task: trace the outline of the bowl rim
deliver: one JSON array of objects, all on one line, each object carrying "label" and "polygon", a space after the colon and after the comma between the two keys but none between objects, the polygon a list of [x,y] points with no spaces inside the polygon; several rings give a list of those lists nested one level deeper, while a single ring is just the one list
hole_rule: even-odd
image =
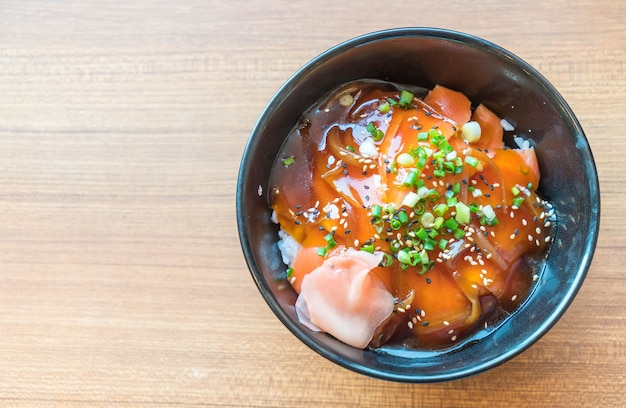
[{"label": "bowl rim", "polygon": [[[307,62],[291,75],[277,90],[263,109],[252,129],[244,149],[238,175],[236,195],[236,212],[238,232],[241,246],[248,269],[258,289],[265,301],[276,316],[299,340],[321,356],[349,370],[374,378],[398,382],[413,383],[431,383],[461,379],[492,369],[517,356],[534,344],[550,330],[568,309],[581,287],[590,267],[598,239],[600,219],[600,197],[599,182],[595,161],[583,129],[571,108],[554,86],[537,70],[519,57],[500,46],[485,39],[470,34],[443,28],[425,27],[400,27],[380,30],[360,35],[339,43],[324,51]],[[258,142],[255,138],[264,128],[283,97],[291,92],[301,77],[305,76],[321,64],[350,49],[371,43],[409,37],[407,38],[436,39],[456,42],[471,47],[476,48],[493,55],[498,59],[514,65],[530,78],[543,94],[549,95],[557,107],[560,113],[565,115],[563,121],[571,126],[573,134],[584,142],[584,153],[587,157],[585,172],[589,177],[591,207],[590,216],[589,235],[584,242],[580,266],[572,275],[574,278],[556,307],[536,329],[534,333],[509,350],[488,361],[442,373],[425,375],[418,372],[408,374],[378,370],[353,361],[324,347],[294,323],[271,293],[271,288],[262,276],[255,260],[250,241],[246,234],[246,217],[242,195],[244,184],[248,171],[245,165],[247,158],[258,147]]]}]

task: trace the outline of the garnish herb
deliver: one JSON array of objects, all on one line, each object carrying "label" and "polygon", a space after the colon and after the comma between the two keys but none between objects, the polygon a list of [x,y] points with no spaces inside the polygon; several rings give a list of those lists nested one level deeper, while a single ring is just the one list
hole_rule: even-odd
[{"label": "garnish herb", "polygon": [[291,165],[295,162],[295,158],[292,156],[282,159],[282,162],[285,167],[289,167]]}]

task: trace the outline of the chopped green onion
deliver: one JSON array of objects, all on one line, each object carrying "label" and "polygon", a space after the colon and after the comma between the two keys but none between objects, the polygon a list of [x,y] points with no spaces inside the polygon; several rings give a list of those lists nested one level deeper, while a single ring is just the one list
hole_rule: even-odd
[{"label": "chopped green onion", "polygon": [[287,167],[291,165],[295,162],[295,158],[292,156],[289,157],[282,160],[283,165]]},{"label": "chopped green onion", "polygon": [[470,207],[461,202],[456,203],[456,212],[455,219],[459,224],[464,225],[468,225],[470,222]]},{"label": "chopped green onion", "polygon": [[322,247],[318,247],[317,252],[318,255],[322,257],[325,257],[328,251],[326,248]]},{"label": "chopped green onion", "polygon": [[518,187],[517,186],[513,186],[511,189],[511,191],[514,196],[518,196],[520,193],[520,191]]},{"label": "chopped green onion", "polygon": [[459,240],[465,237],[465,232],[464,230],[459,228],[452,232],[454,238],[458,240]]},{"label": "chopped green onion", "polygon": [[419,230],[415,232],[415,235],[422,241],[426,241],[424,240],[428,239],[428,233],[425,228],[421,227],[420,228]]},{"label": "chopped green onion", "polygon": [[414,258],[411,254],[409,250],[406,248],[404,248],[397,253],[397,257],[398,261],[402,264],[413,265],[414,267]]},{"label": "chopped green onion", "polygon": [[444,223],[445,227],[450,230],[453,231],[457,230],[459,226],[459,225],[455,219],[453,218],[448,218]]},{"label": "chopped green onion", "polygon": [[430,228],[434,222],[435,218],[432,213],[428,212],[424,212],[421,217],[420,220],[421,224],[426,228]]},{"label": "chopped green onion", "polygon": [[381,266],[386,267],[391,266],[391,265],[393,261],[393,257],[389,254],[388,253],[384,253],[383,259],[381,263]]},{"label": "chopped green onion", "polygon": [[428,132],[419,132],[418,135],[417,140],[420,141],[424,141],[428,140],[429,134]]},{"label": "chopped green onion", "polygon": [[434,249],[436,244],[438,242],[431,239],[429,239],[423,243],[423,249],[426,251],[430,251]]},{"label": "chopped green onion", "polygon": [[[437,237],[439,235],[439,231],[435,228],[430,228],[430,231],[428,232],[428,236],[433,239]],[[434,221],[433,224],[434,226]]]},{"label": "chopped green onion", "polygon": [[384,138],[384,134],[381,130],[377,128],[374,122],[370,122],[366,127],[366,129],[370,134],[375,141],[379,141],[383,139]]},{"label": "chopped green onion", "polygon": [[439,240],[438,245],[439,249],[444,250],[445,250],[449,241],[450,240],[443,239],[443,238]]},{"label": "chopped green onion", "polygon": [[399,220],[403,225],[408,223],[409,219],[408,215],[407,215],[406,211],[402,210],[397,215]]},{"label": "chopped green onion", "polygon": [[447,212],[449,208],[448,205],[447,205],[443,203],[439,203],[441,204],[437,204],[433,209],[433,212],[438,216],[442,216]]},{"label": "chopped green onion", "polygon": [[410,92],[406,90],[402,90],[400,94],[399,100],[399,104],[401,108],[407,109],[410,108],[414,97],[413,93]]},{"label": "chopped green onion", "polygon": [[293,267],[289,267],[286,272],[286,278],[289,279],[292,275],[294,271]]},{"label": "chopped green onion", "polygon": [[393,230],[397,230],[401,228],[402,224],[400,220],[394,218],[388,221],[390,226]]},{"label": "chopped green onion", "polygon": [[446,139],[445,138],[442,134],[441,135],[437,129],[431,129],[428,131],[428,135],[431,140],[431,144],[438,146],[441,141]]},{"label": "chopped green onion", "polygon": [[397,162],[404,167],[408,167],[414,165],[415,163],[415,159],[411,154],[407,153],[401,153],[397,158]]},{"label": "chopped green onion", "polygon": [[365,245],[364,244],[361,248],[361,250],[366,252],[373,253],[375,248],[373,243]]},{"label": "chopped green onion", "polygon": [[520,196],[513,198],[513,202],[512,205],[518,207],[520,207],[524,201],[524,197]]},{"label": "chopped green onion", "polygon": [[465,163],[473,167],[477,167],[479,162],[477,158],[470,156],[466,156],[465,159]]},{"label": "chopped green onion", "polygon": [[438,200],[440,197],[440,195],[438,191],[434,189],[430,190],[429,191],[428,196],[427,196],[429,200],[433,201],[433,202]]},{"label": "chopped green onion", "polygon": [[402,205],[408,207],[415,207],[419,201],[420,199],[419,195],[412,191],[406,194],[402,202]]},{"label": "chopped green onion", "polygon": [[417,167],[422,168],[424,168],[427,162],[427,158],[425,157],[419,157],[417,163]]},{"label": "chopped green onion", "polygon": [[378,108],[378,110],[379,112],[384,114],[389,112],[390,110],[390,105],[388,101],[381,103]]},{"label": "chopped green onion", "polygon": [[371,208],[371,213],[373,218],[378,219],[380,219],[382,214],[382,207],[378,204],[374,204]]},{"label": "chopped green onion", "polygon": [[356,148],[352,146],[348,145],[346,145],[345,148],[345,150],[349,151],[353,153],[356,152]]},{"label": "chopped green onion", "polygon": [[394,214],[396,210],[394,205],[393,204],[389,204],[385,207],[384,212],[389,216],[390,216]]},{"label": "chopped green onion", "polygon": [[390,164],[389,168],[391,173],[393,174],[397,174],[396,163],[396,161],[392,161]]},{"label": "chopped green onion", "polygon": [[392,98],[387,98],[387,102],[393,107],[393,106],[397,106],[398,104],[398,102]]},{"label": "chopped green onion", "polygon": [[337,245],[337,243],[334,238],[334,234],[331,232],[324,237],[324,239],[327,243],[327,247],[325,247],[329,250],[333,248]]},{"label": "chopped green onion", "polygon": [[441,216],[437,217],[436,217],[433,223],[435,229],[440,230],[442,227],[444,223],[444,218]]}]

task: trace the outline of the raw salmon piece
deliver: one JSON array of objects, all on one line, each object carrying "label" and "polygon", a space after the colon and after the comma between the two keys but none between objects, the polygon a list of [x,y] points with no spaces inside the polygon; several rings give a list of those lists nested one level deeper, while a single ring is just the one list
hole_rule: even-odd
[{"label": "raw salmon piece", "polygon": [[454,121],[459,125],[461,125],[469,121],[471,116],[471,102],[464,94],[450,89],[440,85],[436,85],[428,94],[423,101],[432,107],[444,116]]},{"label": "raw salmon piece", "polygon": [[472,144],[473,147],[480,148],[488,154],[492,158],[496,149],[501,149],[504,147],[503,140],[503,128],[500,122],[500,118],[481,103],[474,111],[471,117],[471,121],[475,121],[481,126],[481,137],[477,142]]}]

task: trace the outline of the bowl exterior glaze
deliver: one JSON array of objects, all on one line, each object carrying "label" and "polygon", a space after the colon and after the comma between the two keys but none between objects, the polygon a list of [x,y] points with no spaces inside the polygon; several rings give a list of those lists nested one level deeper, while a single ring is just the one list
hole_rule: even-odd
[{"label": "bowl exterior glaze", "polygon": [[[600,213],[600,196],[596,168],[586,137],[573,112],[555,88],[538,72],[515,55],[490,42],[465,34],[447,30],[426,28],[401,28],[367,34],[335,46],[312,60],[293,75],[277,92],[264,109],[253,129],[244,152],[239,174],[236,199],[238,230],[244,255],[256,285],[273,312],[291,332],[312,349],[335,363],[357,372],[381,379],[406,382],[433,382],[457,379],[479,373],[513,358],[534,343],[554,325],[569,306],[582,284],[590,265],[598,237]],[[277,246],[277,226],[271,222],[271,212],[268,205],[268,181],[271,169],[285,138],[297,123],[303,112],[332,89],[343,83],[364,78],[378,79],[430,88],[437,83],[462,92],[475,103],[482,103],[514,126],[517,134],[529,140],[536,150],[542,173],[539,192],[555,206],[558,220],[554,243],[532,293],[519,309],[490,330],[472,338],[455,348],[430,352],[404,350],[380,351],[354,349],[325,334],[312,332],[299,323],[294,308],[296,296],[289,286],[276,279],[285,270]]]}]

